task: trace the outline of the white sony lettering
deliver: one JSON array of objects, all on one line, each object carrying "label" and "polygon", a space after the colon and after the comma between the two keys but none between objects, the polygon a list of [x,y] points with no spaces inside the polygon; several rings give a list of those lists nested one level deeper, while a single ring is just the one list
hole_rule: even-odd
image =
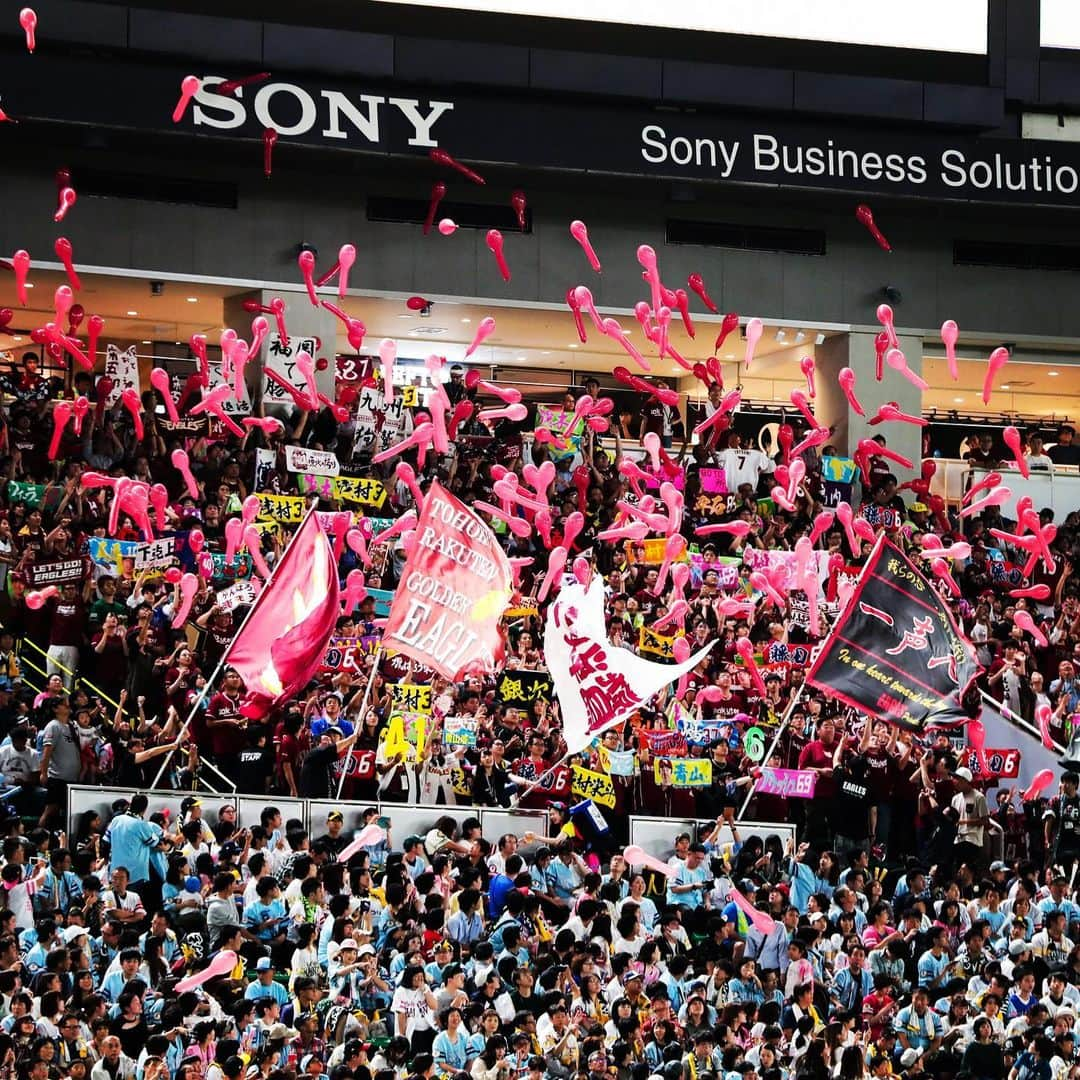
[{"label": "white sony lettering", "polygon": [[[667,159],[668,151],[665,141],[666,137],[665,129],[658,125],[646,125],[641,132],[641,138],[643,145],[641,152],[643,158],[650,163],[662,163]],[[653,148],[658,152],[654,155],[650,155],[646,147]]]},{"label": "white sony lettering", "polygon": [[431,129],[441,116],[454,108],[452,103],[440,101],[430,101],[427,117],[421,116],[418,107],[420,103],[414,99],[389,98],[388,103],[397,107],[413,126],[415,135],[407,141],[410,146],[433,148],[438,147],[438,142],[431,137]]},{"label": "white sony lettering", "polygon": [[740,144],[737,140],[729,146],[727,143],[721,140],[716,141],[723,159],[722,166],[722,176],[726,178],[730,177],[735,165],[739,150]]},{"label": "white sony lettering", "polygon": [[[198,126],[207,126],[225,130],[241,127],[246,120],[246,110],[243,102],[231,96],[219,94],[208,89],[225,81],[222,77],[208,76],[202,79],[193,99],[192,115],[193,123]],[[243,87],[238,92],[243,94]]]},{"label": "white sony lettering", "polygon": [[343,115],[367,141],[377,144],[380,140],[380,107],[386,100],[383,96],[361,94],[359,99],[367,107],[366,115],[344,94],[338,91],[323,90],[320,95],[326,100],[329,110],[329,116],[326,128],[321,132],[324,137],[346,139],[348,134],[340,125],[339,118]]},{"label": "white sony lettering", "polygon": [[[305,134],[315,126],[317,115],[315,103],[309,93],[298,86],[286,83],[268,83],[260,88],[254,100],[254,111],[259,123],[265,128],[271,128],[277,131],[279,135],[289,136]],[[300,106],[300,118],[297,123],[290,125],[275,121],[271,113],[271,102],[278,93],[290,94]]]}]

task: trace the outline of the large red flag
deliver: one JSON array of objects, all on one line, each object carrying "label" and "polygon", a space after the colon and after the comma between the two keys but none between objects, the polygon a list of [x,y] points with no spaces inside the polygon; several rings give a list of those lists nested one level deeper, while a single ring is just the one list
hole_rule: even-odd
[{"label": "large red flag", "polygon": [[490,528],[473,512],[434,480],[427,494],[415,529],[414,543],[395,594],[382,639],[383,645],[403,653],[454,681],[467,671],[494,672],[504,652],[498,624],[512,593],[512,569]]},{"label": "large red flag", "polygon": [[248,619],[227,650],[223,662],[237,669],[247,688],[242,712],[256,718],[298,692],[315,675],[340,612],[338,575],[331,545],[314,512],[308,514],[286,549],[267,586],[262,590]]}]

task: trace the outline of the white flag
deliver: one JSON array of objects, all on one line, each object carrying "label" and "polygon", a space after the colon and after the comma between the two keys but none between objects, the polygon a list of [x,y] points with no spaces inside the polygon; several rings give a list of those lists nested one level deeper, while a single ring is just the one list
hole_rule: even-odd
[{"label": "white flag", "polygon": [[670,665],[651,662],[609,642],[604,619],[604,586],[601,578],[594,576],[587,591],[577,582],[563,586],[548,611],[545,633],[545,656],[560,705],[568,754],[580,753],[592,739],[627,717],[660,690],[694,668],[710,651],[712,643],[681,664]]}]

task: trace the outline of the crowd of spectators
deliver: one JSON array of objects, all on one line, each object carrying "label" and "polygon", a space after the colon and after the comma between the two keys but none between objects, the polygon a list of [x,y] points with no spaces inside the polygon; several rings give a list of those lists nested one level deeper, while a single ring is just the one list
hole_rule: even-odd
[{"label": "crowd of spectators", "polygon": [[[685,631],[696,643],[716,642],[676,698],[671,687],[577,758],[565,759],[559,703],[544,687],[544,607],[530,602],[548,553],[538,534],[522,538],[492,522],[510,556],[534,558],[508,618],[505,671],[452,684],[405,658],[379,656],[376,597],[340,617],[337,631],[357,665],[322,672],[299,699],[259,723],[242,715],[240,676],[218,665],[246,610],[217,603],[236,576],[204,579],[185,627],[171,627],[178,597],[157,568],[144,573],[89,558],[92,539],[142,539],[126,516],[108,533],[110,489],[81,482],[85,470],[164,483],[178,560],[189,559],[182,537],[198,527],[209,551],[224,551],[224,524],[251,492],[262,452],[260,491],[294,491],[283,449],[292,442],[338,453],[343,474],[380,478],[389,496],[371,515],[391,519],[413,506],[410,492],[329,413],[284,419],[282,434],[189,438],[169,429],[148,392],[141,439],[123,408],[91,410],[78,440],[67,433],[54,462],[46,454],[51,394],[29,358],[5,383],[7,489],[0,518],[0,771],[6,784],[0,930],[0,1067],[37,1080],[249,1080],[328,1073],[336,1080],[611,1080],[827,1080],[891,1075],[1056,1080],[1074,1076],[1080,957],[1073,871],[1080,848],[1078,776],[1066,770],[1053,797],[1024,803],[1004,781],[990,805],[967,765],[962,731],[912,733],[870,722],[802,681],[815,638],[793,605],[781,611],[753,594],[748,554],[791,550],[841,484],[858,512],[902,548],[918,551],[925,531],[972,544],[954,571],[961,595],[944,594],[986,668],[965,702],[975,714],[982,690],[1027,720],[1049,703],[1054,737],[1067,748],[1080,702],[1080,608],[1075,578],[1078,514],[1058,522],[1053,574],[1040,565],[1032,582],[1050,586],[1045,602],[1010,598],[1025,558],[991,534],[1013,526],[995,507],[943,529],[923,502],[904,499],[878,458],[863,485],[829,446],[805,452],[806,476],[791,513],[768,499],[777,461],[736,429],[691,447],[662,409],[617,425],[628,439],[649,429],[661,437],[681,473],[692,562]],[[583,435],[575,454],[555,461],[553,542],[583,492],[586,526],[573,545],[604,579],[610,640],[658,659],[650,628],[668,610],[648,548],[597,541],[630,489],[618,466],[632,446]],[[548,460],[552,447],[528,439],[529,423],[500,422],[493,431],[467,422],[448,456],[428,456],[419,479],[436,476],[465,503],[492,501],[492,469]],[[548,813],[546,834],[484,836],[477,820],[399,839],[393,830],[393,803],[518,805]],[[274,797],[333,798],[344,771],[343,795],[389,826],[387,841],[337,862],[350,837],[332,813],[319,837],[274,810]],[[626,822],[631,813],[702,821],[700,830],[671,837],[670,877],[625,864]],[[203,813],[213,796],[187,796],[176,819],[148,814],[144,788],[220,789],[225,781],[268,802],[258,824]],[[432,688],[421,760],[385,748],[398,685]],[[128,791],[109,822],[90,814],[68,835],[67,787],[81,782]],[[612,799],[589,829],[573,815],[572,765],[610,774]],[[753,793],[756,764],[817,771],[814,800]],[[685,789],[653,764],[675,739],[712,766],[709,785]],[[41,607],[27,604],[37,566],[69,561],[81,570]],[[797,845],[769,835],[720,840],[736,819],[797,823]],[[227,949],[239,955],[235,969],[181,995],[175,982]],[[369,589],[393,590],[405,562],[398,544],[367,571]],[[838,522],[818,542],[855,574],[870,548],[852,551]],[[766,693],[757,693],[734,645],[748,636],[760,654]],[[187,449],[201,493],[193,499],[169,461],[172,449]],[[444,746],[446,718],[472,719],[476,745]],[[746,537],[695,536],[698,525],[742,519]],[[1043,648],[1011,618],[1021,606],[1048,633]],[[280,556],[290,531],[279,524],[263,536],[268,562]],[[774,922],[764,934],[730,896],[733,889]],[[456,371],[446,389],[453,404],[474,393]],[[745,736],[759,726],[771,751],[762,763]],[[359,563],[348,548],[339,560],[342,578]],[[733,616],[730,599],[757,601]]]}]

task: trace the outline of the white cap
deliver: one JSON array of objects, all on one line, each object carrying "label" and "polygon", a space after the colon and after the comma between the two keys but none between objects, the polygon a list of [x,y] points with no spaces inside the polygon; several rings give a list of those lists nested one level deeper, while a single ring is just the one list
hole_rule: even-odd
[{"label": "white cap", "polygon": [[969,783],[973,782],[973,775],[970,769],[962,766],[954,770],[954,774],[957,778],[961,779]]}]

